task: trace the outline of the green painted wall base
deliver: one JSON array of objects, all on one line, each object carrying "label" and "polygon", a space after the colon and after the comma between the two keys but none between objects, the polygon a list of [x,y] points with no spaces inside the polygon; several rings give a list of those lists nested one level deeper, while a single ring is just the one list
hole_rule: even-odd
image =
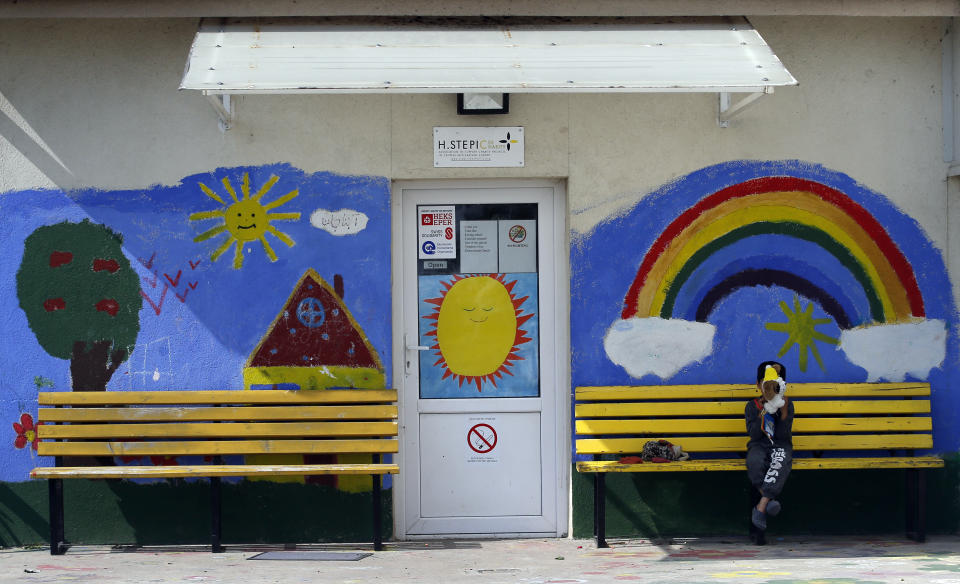
[{"label": "green painted wall base", "polygon": [[[163,483],[143,484],[118,480],[64,480],[66,537],[72,544],[210,544],[210,490],[207,481],[186,482],[178,479]],[[344,493],[328,485],[260,482],[222,484],[223,543],[372,542],[372,506],[370,493]],[[0,547],[40,545],[49,542],[47,481],[29,481],[17,483],[0,483]],[[392,535],[392,501],[390,489],[383,492],[383,534],[385,540]]]},{"label": "green painted wall base", "polygon": [[[138,484],[129,481],[65,480],[66,538],[73,544],[209,544],[209,488],[206,481]],[[610,474],[607,480],[607,536],[645,538],[747,535],[749,489],[745,473],[719,472],[714,473]],[[370,493],[345,493],[326,485],[259,482],[223,484],[223,531],[225,543],[371,542],[372,538]],[[897,470],[793,472],[781,499],[785,508],[779,517],[770,520],[770,536],[802,534],[900,534],[904,529],[905,472]],[[46,481],[0,483],[0,547],[42,545],[50,539]],[[960,533],[960,455],[950,455],[945,469],[927,471],[928,533]],[[573,471],[573,536],[587,538],[593,536],[593,477]],[[384,490],[383,529],[385,539],[392,535],[391,490]]]},{"label": "green painted wall base", "polygon": [[[708,473],[609,473],[607,477],[606,532],[608,537],[641,537],[646,538],[746,535],[749,527],[749,485],[745,472],[712,472]],[[768,536],[803,534],[901,534],[905,527],[905,474],[903,470],[836,470],[820,471],[806,470],[792,473],[782,494],[783,512],[769,521]],[[946,469],[927,470],[927,533],[960,533],[960,455],[947,456]],[[573,532],[575,537],[593,537],[593,475],[579,473],[573,468]]]}]

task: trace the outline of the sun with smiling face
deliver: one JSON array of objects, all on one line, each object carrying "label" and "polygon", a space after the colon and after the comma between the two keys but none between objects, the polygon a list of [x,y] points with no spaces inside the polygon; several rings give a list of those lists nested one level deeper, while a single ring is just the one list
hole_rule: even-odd
[{"label": "sun with smiling face", "polygon": [[195,242],[205,241],[226,231],[229,235],[211,255],[211,260],[215,261],[234,244],[235,248],[233,265],[234,269],[241,269],[243,262],[243,243],[259,240],[271,261],[278,261],[276,254],[265,237],[265,233],[270,233],[289,247],[294,245],[294,240],[271,225],[271,221],[282,220],[298,220],[302,216],[300,212],[272,213],[269,212],[297,197],[300,193],[296,189],[267,204],[260,201],[279,179],[275,174],[252,197],[250,193],[249,173],[244,173],[241,188],[242,198],[238,196],[228,177],[222,179],[223,186],[232,199],[232,203],[228,203],[218,194],[203,183],[198,183],[201,189],[208,197],[223,205],[221,209],[194,213],[189,216],[189,221],[197,221],[222,218],[224,222],[194,237]]},{"label": "sun with smiling face", "polygon": [[433,322],[433,328],[425,334],[437,340],[431,347],[438,359],[434,364],[444,368],[442,379],[454,377],[462,388],[463,382],[474,383],[480,392],[485,381],[495,386],[504,373],[511,375],[510,368],[513,361],[522,359],[517,353],[520,345],[532,340],[521,326],[534,315],[524,315],[520,307],[529,297],[517,298],[512,292],[517,280],[507,283],[503,274],[488,275],[454,276],[451,282],[442,282],[441,297],[424,300],[435,306],[434,312],[423,317]]}]

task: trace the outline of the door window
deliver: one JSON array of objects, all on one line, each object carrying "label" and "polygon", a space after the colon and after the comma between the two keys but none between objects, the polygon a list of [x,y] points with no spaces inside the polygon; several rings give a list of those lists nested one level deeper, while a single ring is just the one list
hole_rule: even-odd
[{"label": "door window", "polygon": [[419,352],[419,394],[421,399],[540,397],[540,324],[538,270],[537,203],[417,205],[418,242],[417,279],[419,344],[430,349]]}]

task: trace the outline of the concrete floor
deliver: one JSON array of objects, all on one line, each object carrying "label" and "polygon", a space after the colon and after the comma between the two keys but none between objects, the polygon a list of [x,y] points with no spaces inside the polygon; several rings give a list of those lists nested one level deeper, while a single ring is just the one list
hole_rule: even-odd
[{"label": "concrete floor", "polygon": [[[207,583],[236,582],[259,583],[446,582],[543,584],[629,582],[799,584],[840,584],[903,583],[960,584],[960,537],[938,536],[921,545],[896,537],[803,537],[773,538],[765,548],[751,545],[746,539],[718,538],[653,542],[645,540],[610,540],[610,549],[597,549],[591,540],[473,540],[387,543],[385,550],[357,561],[277,560],[248,560],[259,552],[284,550],[278,546],[229,546],[224,554],[212,554],[200,547],[111,548],[107,546],[75,546],[62,556],[50,556],[48,550],[16,548],[0,550],[0,582],[94,582],[98,583],[199,582]],[[370,545],[300,545],[295,551],[316,552],[371,551]]]}]

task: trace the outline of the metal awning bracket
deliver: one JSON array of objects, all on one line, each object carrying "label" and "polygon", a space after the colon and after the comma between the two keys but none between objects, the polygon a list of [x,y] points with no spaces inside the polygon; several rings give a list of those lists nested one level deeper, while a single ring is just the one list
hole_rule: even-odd
[{"label": "metal awning bracket", "polygon": [[730,120],[741,113],[748,107],[753,104],[760,98],[767,94],[771,94],[775,91],[773,87],[764,87],[762,91],[755,92],[748,94],[735,103],[732,103],[731,93],[727,92],[722,92],[718,94],[719,101],[718,118],[718,123],[719,127],[724,128],[729,127]]},{"label": "metal awning bracket", "polygon": [[234,104],[230,94],[209,94],[205,93],[205,96],[216,112],[219,119],[219,127],[221,131],[225,131],[231,129],[236,118],[235,104]]}]

